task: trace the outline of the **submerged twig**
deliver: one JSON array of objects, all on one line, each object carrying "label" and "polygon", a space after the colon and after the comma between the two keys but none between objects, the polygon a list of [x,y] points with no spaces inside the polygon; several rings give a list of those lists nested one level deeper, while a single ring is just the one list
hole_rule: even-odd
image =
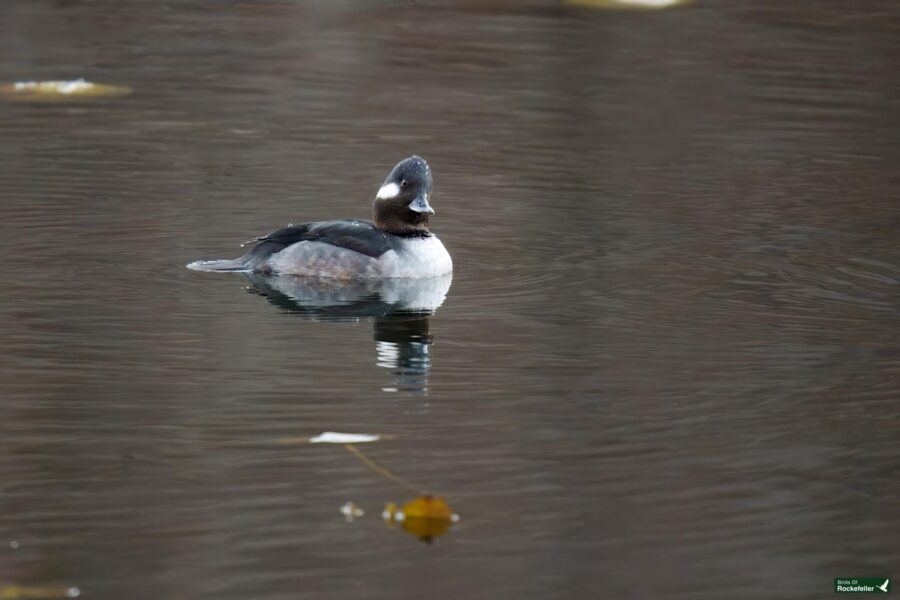
[{"label": "submerged twig", "polygon": [[344,448],[361,460],[364,464],[377,473],[415,493],[421,496],[429,495],[416,486],[391,472],[387,469],[380,466],[354,446],[350,444],[345,444]]}]

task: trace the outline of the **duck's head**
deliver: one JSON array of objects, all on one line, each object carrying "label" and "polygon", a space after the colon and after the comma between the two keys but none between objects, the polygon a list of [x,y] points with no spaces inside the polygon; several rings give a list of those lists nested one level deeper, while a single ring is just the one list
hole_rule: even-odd
[{"label": "duck's head", "polygon": [[399,162],[390,172],[376,195],[373,208],[374,223],[377,228],[388,233],[405,237],[426,236],[430,234],[428,227],[429,216],[435,214],[429,203],[433,184],[431,170],[426,161],[418,156],[414,155]]}]

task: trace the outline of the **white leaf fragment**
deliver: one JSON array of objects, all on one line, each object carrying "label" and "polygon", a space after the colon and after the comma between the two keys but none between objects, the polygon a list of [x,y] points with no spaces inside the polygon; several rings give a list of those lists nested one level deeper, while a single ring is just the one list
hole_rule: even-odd
[{"label": "white leaf fragment", "polygon": [[382,436],[375,434],[360,434],[333,432],[324,432],[309,439],[310,443],[322,443],[345,444],[361,443],[374,442],[379,440]]},{"label": "white leaf fragment", "polygon": [[66,95],[78,93],[83,93],[93,88],[96,85],[81,78],[75,80],[63,81],[22,81],[14,83],[14,88],[16,92],[35,91],[43,91],[47,92],[52,91],[57,93]]},{"label": "white leaf fragment", "polygon": [[339,508],[340,512],[345,518],[346,522],[352,522],[356,518],[362,517],[365,513],[364,510],[351,501],[349,501]]},{"label": "white leaf fragment", "polygon": [[623,4],[630,4],[651,7],[659,7],[657,8],[672,6],[681,2],[681,0],[617,0]]}]

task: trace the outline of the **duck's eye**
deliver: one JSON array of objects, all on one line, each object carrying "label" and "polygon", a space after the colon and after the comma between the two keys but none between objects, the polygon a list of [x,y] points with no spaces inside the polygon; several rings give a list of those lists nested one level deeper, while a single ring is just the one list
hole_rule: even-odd
[{"label": "duck's eye", "polygon": [[401,180],[401,187],[405,188],[408,187],[409,183],[409,181],[405,179]]}]

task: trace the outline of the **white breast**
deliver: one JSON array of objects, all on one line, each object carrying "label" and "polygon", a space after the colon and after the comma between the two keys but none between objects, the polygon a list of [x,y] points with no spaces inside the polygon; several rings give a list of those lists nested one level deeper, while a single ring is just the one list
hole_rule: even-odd
[{"label": "white breast", "polygon": [[437,237],[431,236],[426,238],[412,238],[402,239],[395,248],[378,259],[381,263],[383,276],[388,277],[413,278],[436,277],[447,274],[452,273],[452,260],[445,247]]}]

